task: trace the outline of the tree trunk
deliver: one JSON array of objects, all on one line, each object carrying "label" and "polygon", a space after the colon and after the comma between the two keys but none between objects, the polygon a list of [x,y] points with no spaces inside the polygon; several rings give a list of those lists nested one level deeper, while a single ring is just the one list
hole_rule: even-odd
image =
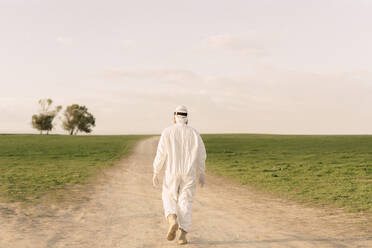
[{"label": "tree trunk", "polygon": [[75,134],[76,136],[78,132],[78,129],[76,129]]},{"label": "tree trunk", "polygon": [[47,135],[49,135],[49,129],[47,132]]},{"label": "tree trunk", "polygon": [[71,135],[73,135],[74,129],[71,129],[70,134]]}]

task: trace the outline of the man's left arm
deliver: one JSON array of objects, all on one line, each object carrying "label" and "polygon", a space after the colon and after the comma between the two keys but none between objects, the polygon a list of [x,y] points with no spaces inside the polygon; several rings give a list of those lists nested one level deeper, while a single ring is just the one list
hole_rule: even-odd
[{"label": "man's left arm", "polygon": [[153,185],[156,186],[159,184],[158,176],[161,170],[164,165],[166,158],[167,154],[166,151],[165,136],[164,132],[163,132],[160,138],[158,145],[156,156],[153,163]]}]

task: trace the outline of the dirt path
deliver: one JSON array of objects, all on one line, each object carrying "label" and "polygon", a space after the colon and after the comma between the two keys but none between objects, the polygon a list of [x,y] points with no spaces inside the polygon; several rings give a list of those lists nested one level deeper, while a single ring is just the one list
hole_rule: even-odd
[{"label": "dirt path", "polygon": [[[122,161],[114,169],[109,170],[93,190],[85,195],[89,200],[74,201],[63,206],[53,206],[24,210],[5,204],[0,205],[1,214],[0,237],[0,248],[85,247],[111,247],[141,247],[145,248],[164,247],[177,247],[176,242],[168,242],[165,238],[167,227],[163,214],[160,188],[153,188],[151,184],[152,174],[152,162],[158,138],[154,137],[138,143],[133,155]],[[185,247],[310,247],[372,247],[372,230],[361,230],[358,224],[361,220],[353,215],[338,213],[330,215],[323,210],[302,207],[270,196],[263,196],[258,193],[220,178],[208,175],[206,188],[198,188],[194,202],[193,221],[189,235],[190,244]]]}]

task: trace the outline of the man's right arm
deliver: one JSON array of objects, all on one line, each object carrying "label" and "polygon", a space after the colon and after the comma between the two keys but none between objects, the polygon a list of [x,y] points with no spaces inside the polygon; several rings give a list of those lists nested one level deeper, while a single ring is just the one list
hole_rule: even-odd
[{"label": "man's right arm", "polygon": [[207,155],[206,156],[206,151],[204,143],[200,135],[200,134],[198,135],[199,143],[198,141],[199,145],[199,173],[201,174],[205,174],[205,163]]},{"label": "man's right arm", "polygon": [[201,187],[203,187],[205,183],[205,167],[206,155],[206,151],[204,143],[199,133],[198,137],[199,153],[199,161],[198,165],[199,177],[199,183]]}]

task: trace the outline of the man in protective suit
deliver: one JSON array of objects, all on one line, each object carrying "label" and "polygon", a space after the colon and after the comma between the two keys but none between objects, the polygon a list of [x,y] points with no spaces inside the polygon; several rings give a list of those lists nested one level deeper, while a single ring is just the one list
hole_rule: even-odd
[{"label": "man in protective suit", "polygon": [[204,144],[200,135],[196,130],[188,125],[188,112],[186,106],[178,106],[174,114],[174,125],[167,128],[162,132],[158,146],[156,155],[153,164],[154,171],[153,180],[154,187],[159,184],[158,176],[165,163],[165,176],[163,181],[162,196],[164,211],[169,224],[169,229],[167,235],[167,239],[171,241],[175,239],[178,228],[180,232],[178,243],[183,244],[187,243],[186,235],[189,230],[191,222],[192,203],[196,185],[197,171],[199,175],[199,183],[202,188],[205,183],[205,167],[206,153]]}]

